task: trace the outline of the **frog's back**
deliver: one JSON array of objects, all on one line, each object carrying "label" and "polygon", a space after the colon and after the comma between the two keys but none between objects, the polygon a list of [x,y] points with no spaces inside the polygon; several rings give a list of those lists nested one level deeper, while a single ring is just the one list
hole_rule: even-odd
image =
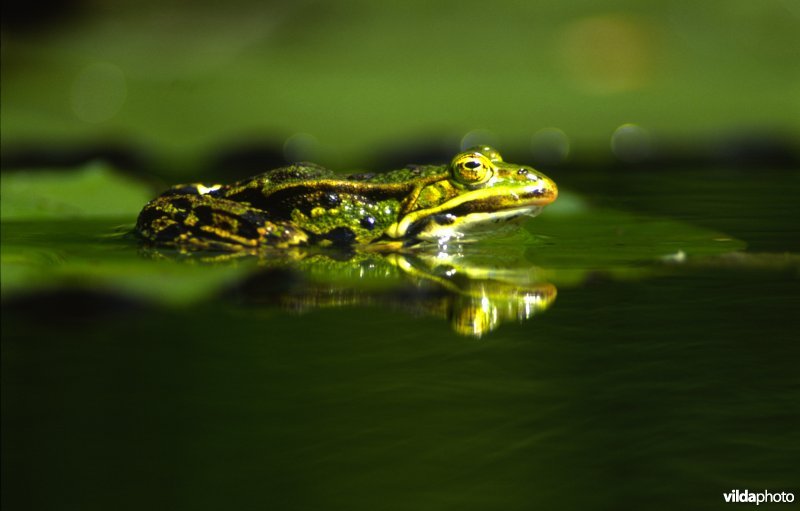
[{"label": "frog's back", "polygon": [[400,203],[416,186],[441,177],[442,166],[410,166],[404,169],[381,173],[339,174],[313,163],[300,163],[269,171],[241,182],[221,188],[215,196],[247,204],[266,212],[271,218],[279,220],[290,220],[295,210],[308,215],[314,208],[333,209],[346,203],[361,204],[373,203],[393,199]]},{"label": "frog's back", "polygon": [[343,176],[343,180],[361,182],[378,186],[383,185],[407,184],[412,185],[439,179],[447,178],[447,167],[440,165],[409,165],[402,169],[383,172],[374,172],[354,174]]},{"label": "frog's back", "polygon": [[267,189],[279,185],[321,179],[328,179],[334,177],[335,173],[331,170],[317,164],[308,162],[302,162],[298,163],[294,163],[284,167],[277,168],[232,184],[225,187],[230,190],[242,189],[242,188],[258,186],[263,189]]}]

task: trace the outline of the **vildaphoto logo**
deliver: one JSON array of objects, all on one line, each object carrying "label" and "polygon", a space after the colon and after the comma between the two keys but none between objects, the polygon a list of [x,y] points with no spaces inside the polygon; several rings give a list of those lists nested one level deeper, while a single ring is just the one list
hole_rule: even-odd
[{"label": "vildaphoto logo", "polygon": [[795,498],[794,494],[790,492],[770,492],[766,490],[759,492],[752,492],[746,489],[744,490],[734,489],[727,493],[722,493],[726,503],[754,503],[758,505],[762,503],[790,503],[794,502]]}]

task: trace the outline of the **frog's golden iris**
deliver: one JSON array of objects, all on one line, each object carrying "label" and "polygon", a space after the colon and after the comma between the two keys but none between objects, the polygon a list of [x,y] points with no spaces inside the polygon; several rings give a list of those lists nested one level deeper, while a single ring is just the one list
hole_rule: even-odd
[{"label": "frog's golden iris", "polygon": [[477,152],[460,154],[454,160],[451,166],[454,178],[465,185],[473,188],[487,182],[493,176],[493,165],[492,161],[482,154]]},{"label": "frog's golden iris", "polygon": [[414,245],[422,241],[444,241],[460,237],[473,228],[536,214],[557,198],[557,187],[552,180],[530,167],[508,163],[491,147],[481,146],[456,155],[450,165],[411,165],[404,169],[378,174],[335,175],[332,171],[310,163],[300,163],[281,168],[229,185],[188,184],[175,186],[147,204],[139,215],[136,228],[142,238],[151,244],[196,249],[231,250],[265,247],[285,247],[310,244],[335,245],[373,244],[391,248]]}]

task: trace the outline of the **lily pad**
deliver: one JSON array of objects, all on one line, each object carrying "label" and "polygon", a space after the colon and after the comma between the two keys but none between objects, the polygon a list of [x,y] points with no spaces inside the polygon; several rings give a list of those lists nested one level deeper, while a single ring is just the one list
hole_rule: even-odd
[{"label": "lily pad", "polygon": [[[14,173],[3,176],[2,197],[2,297],[43,289],[76,288],[106,291],[167,304],[187,304],[206,299],[264,266],[283,266],[339,284],[362,285],[367,279],[374,288],[378,279],[392,287],[400,277],[390,264],[339,263],[329,258],[310,258],[303,254],[283,257],[275,252],[261,257],[182,257],[183,265],[153,252],[142,252],[135,237],[130,234],[138,210],[152,195],[147,186],[96,163],[72,172],[36,172]],[[617,278],[642,278],[664,270],[663,260],[687,259],[694,261],[707,256],[717,256],[743,249],[745,244],[722,233],[674,220],[647,216],[605,208],[593,208],[581,196],[566,191],[555,205],[517,231],[462,246],[440,247],[418,254],[430,271],[445,274],[455,268],[464,278],[512,282],[547,282],[561,286],[578,284],[598,272]]]},{"label": "lily pad", "polygon": [[40,170],[22,171],[0,174],[0,193],[2,197],[0,204],[0,215],[2,221],[35,219],[42,220],[53,220],[99,218],[135,217],[144,203],[152,197],[152,190],[140,181],[128,177],[114,170],[102,162],[96,162],[74,171]]}]

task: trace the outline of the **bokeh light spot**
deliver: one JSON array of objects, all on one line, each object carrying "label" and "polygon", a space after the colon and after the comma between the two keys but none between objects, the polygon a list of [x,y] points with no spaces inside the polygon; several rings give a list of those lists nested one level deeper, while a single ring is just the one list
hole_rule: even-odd
[{"label": "bokeh light spot", "polygon": [[498,139],[496,135],[490,131],[485,129],[474,129],[465,134],[462,138],[460,144],[460,150],[463,151],[471,147],[474,147],[480,145],[488,145],[496,148],[498,144]]},{"label": "bokeh light spot", "polygon": [[631,163],[639,162],[649,157],[652,151],[652,145],[649,133],[639,125],[628,123],[620,126],[613,133],[611,139],[611,148],[616,157],[623,161]]}]

